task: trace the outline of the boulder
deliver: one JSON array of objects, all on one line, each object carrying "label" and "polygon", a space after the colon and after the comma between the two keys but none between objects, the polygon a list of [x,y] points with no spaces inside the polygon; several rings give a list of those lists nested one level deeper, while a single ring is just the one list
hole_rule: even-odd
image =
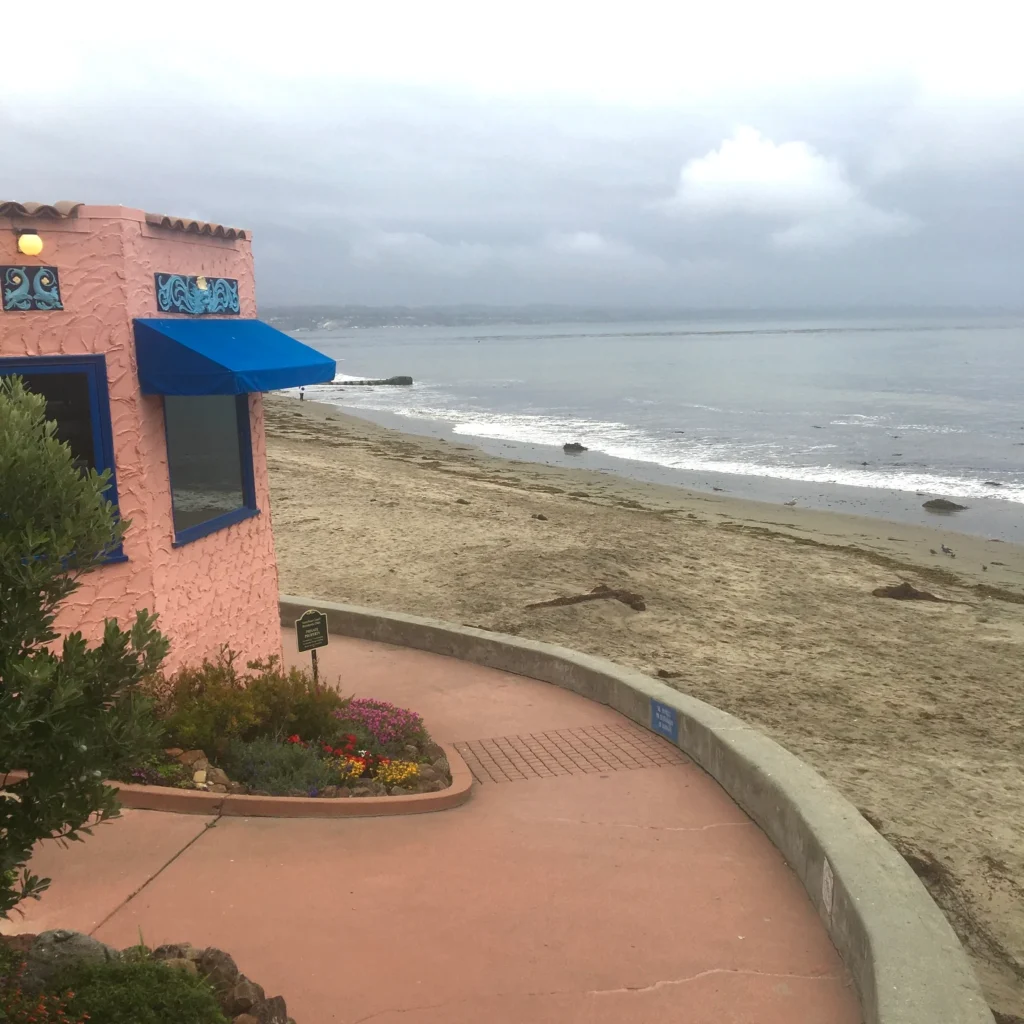
[{"label": "boulder", "polygon": [[117,950],[89,936],[69,930],[60,929],[47,931],[39,934],[26,954],[26,963],[22,986],[27,993],[37,993],[46,988],[64,968],[83,963],[101,963],[121,959]]},{"label": "boulder", "polygon": [[567,443],[562,446],[565,453],[576,454],[584,452],[588,450],[585,446],[577,442],[570,443]]},{"label": "boulder", "polygon": [[387,794],[387,790],[384,784],[376,780],[368,780],[362,780],[352,787],[352,797],[382,796]]},{"label": "boulder", "polygon": [[237,782],[229,782],[227,789],[228,793],[235,795],[243,795],[247,794],[248,790],[245,784]]},{"label": "boulder", "polygon": [[157,960],[169,960],[184,959],[195,960],[200,954],[188,943],[175,943],[173,944],[164,944],[154,949],[150,954],[150,959]]},{"label": "boulder", "polygon": [[285,1001],[280,995],[265,1000],[252,1008],[251,1013],[259,1024],[288,1024],[289,1019],[287,1013]]},{"label": "boulder", "polygon": [[226,785],[214,784],[210,784],[206,787],[209,792],[217,794],[224,794],[228,792],[228,788]]},{"label": "boulder", "polygon": [[201,750],[190,750],[178,755],[177,759],[182,765],[191,766],[201,760],[207,760],[205,753]]},{"label": "boulder", "polygon": [[227,787],[231,781],[227,775],[222,769],[215,767],[211,767],[207,769],[207,776],[206,780],[212,785],[219,785]]},{"label": "boulder", "polygon": [[162,961],[167,967],[182,970],[191,975],[197,975],[199,970],[194,960],[186,958],[175,958]]},{"label": "boulder", "polygon": [[438,778],[438,771],[431,765],[419,765],[417,776],[420,781],[427,782],[432,781]]},{"label": "boulder", "polygon": [[445,756],[444,749],[438,744],[431,740],[426,743],[424,747],[424,755],[432,762]]},{"label": "boulder", "polygon": [[929,511],[938,512],[951,512],[965,510],[967,507],[945,499],[940,498],[930,500],[925,502],[922,507]]},{"label": "boulder", "polygon": [[202,951],[198,961],[199,970],[207,979],[219,997],[222,997],[233,988],[240,975],[237,965],[231,956],[225,952],[214,947],[210,947]]},{"label": "boulder", "polygon": [[235,984],[222,998],[222,1009],[231,1017],[251,1011],[254,1006],[265,1001],[265,993],[262,987],[248,979],[241,974]]}]

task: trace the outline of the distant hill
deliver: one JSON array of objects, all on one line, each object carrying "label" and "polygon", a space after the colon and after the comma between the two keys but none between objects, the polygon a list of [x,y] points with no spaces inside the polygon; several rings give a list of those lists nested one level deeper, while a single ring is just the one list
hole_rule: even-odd
[{"label": "distant hill", "polygon": [[410,307],[406,306],[313,305],[302,307],[271,307],[261,310],[262,318],[283,331],[394,327],[449,327],[512,324],[526,325],[564,323],[608,324],[694,321],[731,322],[742,321],[769,322],[832,319],[859,319],[923,317],[953,317],[991,314],[1005,311],[903,308],[899,309],[683,309],[653,308],[639,309],[538,305],[507,307],[478,305]]}]

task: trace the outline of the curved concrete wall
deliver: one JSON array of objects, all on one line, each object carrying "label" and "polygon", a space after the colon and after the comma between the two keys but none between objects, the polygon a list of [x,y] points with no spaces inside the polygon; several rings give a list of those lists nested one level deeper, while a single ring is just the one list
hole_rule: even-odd
[{"label": "curved concrete wall", "polygon": [[433,652],[558,685],[611,707],[643,726],[652,728],[652,700],[675,711],[679,748],[711,775],[770,838],[799,877],[856,983],[866,1024],[994,1024],[966,956],[951,926],[906,863],[835,788],[799,759],[739,719],[632,670],[561,647],[415,617],[341,605],[310,598],[281,595],[281,624],[288,627],[309,607],[327,614],[330,633]]}]

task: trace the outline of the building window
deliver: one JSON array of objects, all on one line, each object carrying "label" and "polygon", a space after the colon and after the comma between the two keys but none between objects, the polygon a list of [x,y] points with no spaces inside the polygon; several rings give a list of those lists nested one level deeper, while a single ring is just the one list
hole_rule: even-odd
[{"label": "building window", "polygon": [[175,544],[184,544],[257,514],[249,422],[248,395],[165,396],[164,403],[169,471],[172,497]]},{"label": "building window", "polygon": [[[105,357],[101,355],[71,357],[0,358],[0,376],[16,375],[22,378],[26,389],[46,399],[46,419],[56,422],[56,436],[69,446],[75,465],[84,472],[94,468],[98,473],[108,469],[112,475],[103,496],[117,508],[118,500]],[[122,548],[120,544],[106,555],[106,561],[126,561]]]}]

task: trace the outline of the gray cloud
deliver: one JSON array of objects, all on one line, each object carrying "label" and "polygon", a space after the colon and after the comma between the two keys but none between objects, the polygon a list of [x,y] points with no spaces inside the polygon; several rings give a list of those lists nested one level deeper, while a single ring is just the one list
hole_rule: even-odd
[{"label": "gray cloud", "polygon": [[464,87],[325,79],[264,82],[256,72],[218,93],[193,75],[144,72],[113,79],[94,67],[83,72],[97,87],[36,98],[0,97],[0,198],[118,203],[253,228],[262,303],[346,303],[554,302],[628,305],[1019,304],[1024,273],[1024,192],[1019,185],[1024,153],[1024,106],[1001,97],[945,104],[924,94],[911,78],[895,73],[810,90],[795,84],[771,90],[722,87],[712,100],[617,101],[590,96],[489,93]]}]

